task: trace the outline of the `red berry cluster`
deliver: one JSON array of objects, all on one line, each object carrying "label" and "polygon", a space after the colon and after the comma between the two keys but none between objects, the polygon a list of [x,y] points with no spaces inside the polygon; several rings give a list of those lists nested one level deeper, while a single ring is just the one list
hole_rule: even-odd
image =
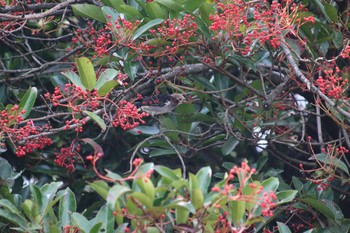
[{"label": "red berry cluster", "polygon": [[[297,5],[290,0],[285,1],[281,4],[274,0],[269,6],[267,1],[251,1],[250,4],[240,0],[233,3],[223,4],[225,3],[217,3],[218,9],[219,11],[209,17],[213,23],[209,28],[218,33],[213,39],[217,39],[230,42],[230,46],[232,46],[235,51],[240,51],[242,55],[246,55],[251,52],[254,43],[257,41],[263,46],[266,42],[276,49],[280,47],[281,42],[279,38],[285,36],[283,33],[287,31],[295,36],[298,35],[297,30],[298,27],[307,22],[314,22],[314,18],[311,16],[304,18],[302,22],[299,16],[301,11],[308,11],[302,4]],[[251,20],[251,15],[253,15],[254,20]]]},{"label": "red berry cluster", "polygon": [[121,100],[116,111],[114,119],[112,123],[113,126],[116,127],[120,126],[123,130],[127,130],[132,129],[138,126],[140,122],[141,123],[143,124],[146,122],[141,118],[149,116],[149,114],[145,112],[140,113],[135,105],[127,101],[123,100],[122,102]]},{"label": "red berry cluster", "polygon": [[193,39],[197,36],[196,31],[198,27],[196,23],[193,16],[187,14],[183,18],[170,20],[170,19],[165,20],[157,29],[151,29],[150,32],[154,37],[159,39],[160,41],[168,41],[172,43],[169,45],[164,45],[163,46],[164,42],[162,42],[162,45],[152,45],[143,42],[137,45],[133,45],[136,52],[147,56],[156,55],[154,56],[176,55],[180,47],[184,47],[188,45],[191,41]]},{"label": "red berry cluster", "polygon": [[[341,72],[339,68],[334,64],[325,64],[326,66],[319,69],[322,69],[323,75],[319,76],[315,83],[319,88],[321,92],[331,98],[338,99],[342,98],[348,87],[348,79],[344,79],[341,75]],[[333,67],[337,67],[335,69],[335,71]]]},{"label": "red berry cluster", "polygon": [[2,110],[0,113],[0,140],[7,138],[12,142],[16,149],[16,156],[21,157],[38,149],[42,149],[46,146],[52,145],[52,140],[47,137],[34,137],[30,138],[28,137],[38,135],[45,130],[50,129],[49,125],[37,126],[31,121],[28,121],[26,124],[20,125],[23,120],[21,114],[25,114],[26,110],[20,110],[18,104],[6,110]]},{"label": "red berry cluster", "polygon": [[345,47],[342,52],[340,56],[345,59],[348,58],[350,58],[350,45],[349,45]]},{"label": "red berry cluster", "polygon": [[77,159],[80,158],[79,151],[80,153],[80,144],[76,145],[75,146],[73,142],[69,147],[65,148],[61,148],[59,153],[55,153],[55,158],[54,163],[55,161],[56,165],[61,167],[65,167],[68,171],[73,172],[75,171],[75,164]]},{"label": "red berry cluster", "polygon": [[29,153],[31,153],[35,150],[42,150],[43,148],[52,144],[52,140],[49,138],[44,136],[28,139],[27,138],[31,136],[38,135],[45,130],[51,128],[47,125],[46,125],[39,127],[40,126],[35,126],[33,122],[32,121],[28,121],[26,125],[23,126],[18,128],[14,131],[12,133],[8,134],[11,139],[11,140],[15,140],[18,144],[23,144],[16,147],[16,154],[19,158]]},{"label": "red berry cluster", "polygon": [[[223,196],[227,196],[229,200],[241,200],[249,202],[254,202],[257,206],[261,207],[263,216],[267,216],[269,217],[273,215],[272,209],[277,205],[275,203],[277,198],[275,193],[271,191],[263,193],[263,186],[255,183],[250,183],[251,176],[256,172],[256,169],[250,167],[246,162],[242,162],[241,167],[234,166],[230,171],[226,180],[225,184],[223,188],[215,187],[211,188],[213,192],[220,192]],[[239,180],[239,187],[237,191],[234,185],[230,183],[236,176]],[[251,195],[243,194],[243,190],[248,184],[251,190]],[[220,226],[223,226],[223,216],[220,220]],[[221,206],[217,206],[215,207],[221,208]]]}]

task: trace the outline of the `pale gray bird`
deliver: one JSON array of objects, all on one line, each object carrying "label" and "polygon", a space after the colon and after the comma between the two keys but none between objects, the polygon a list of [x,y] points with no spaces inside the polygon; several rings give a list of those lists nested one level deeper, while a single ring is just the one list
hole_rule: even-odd
[{"label": "pale gray bird", "polygon": [[170,95],[170,99],[164,103],[156,106],[144,106],[140,107],[141,110],[148,113],[153,116],[155,115],[159,115],[164,114],[171,112],[175,109],[175,107],[182,103],[183,103],[187,100],[186,99],[182,94],[175,93]]}]

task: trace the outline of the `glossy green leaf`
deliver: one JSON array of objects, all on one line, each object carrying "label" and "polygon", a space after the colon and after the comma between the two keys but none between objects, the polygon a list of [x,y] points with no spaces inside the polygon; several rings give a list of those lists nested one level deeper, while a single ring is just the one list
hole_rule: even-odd
[{"label": "glossy green leaf", "polygon": [[292,179],[293,184],[296,189],[300,192],[303,188],[303,184],[297,177],[293,176]]},{"label": "glossy green leaf", "polygon": [[187,209],[181,208],[176,208],[175,211],[175,215],[176,223],[179,224],[184,224],[188,222],[188,218],[190,213]]},{"label": "glossy green leaf", "polygon": [[99,233],[103,230],[101,230],[103,224],[102,222],[98,222],[94,224],[93,224],[89,232],[90,233]]},{"label": "glossy green leaf", "polygon": [[244,222],[244,216],[246,211],[245,208],[246,206],[246,202],[241,200],[236,200],[238,201],[230,201],[229,203],[229,207],[231,215],[232,220],[235,225],[238,225]]},{"label": "glossy green leaf", "polygon": [[98,90],[106,83],[112,80],[118,75],[119,71],[118,71],[114,69],[107,69],[103,71],[102,71],[96,83],[95,88]]},{"label": "glossy green leaf", "polygon": [[90,233],[90,231],[92,227],[91,225],[92,225],[82,214],[74,212],[71,216],[73,226],[75,226],[79,228],[82,232],[86,233]]},{"label": "glossy green leaf", "polygon": [[199,187],[204,195],[205,196],[207,195],[208,189],[211,182],[212,172],[211,167],[207,166],[208,167],[203,167],[198,171],[196,175],[199,185]]},{"label": "glossy green leaf", "polygon": [[167,18],[167,13],[165,9],[160,6],[159,5],[157,2],[148,2],[146,5],[145,9],[147,13],[148,16],[152,19],[156,19],[160,18],[164,19]]},{"label": "glossy green leaf", "polygon": [[21,100],[20,104],[19,105],[19,111],[25,110],[26,112],[23,114],[21,114],[21,117],[24,119],[29,115],[33,107],[37,97],[37,92],[38,92],[36,87],[30,87]]},{"label": "glossy green leaf", "polygon": [[152,202],[154,201],[155,195],[155,188],[152,181],[149,178],[145,177],[141,177],[136,180],[136,184],[140,187],[141,191],[149,197]]},{"label": "glossy green leaf", "polygon": [[137,9],[129,5],[121,5],[120,7],[121,11],[118,13],[123,13],[128,17],[126,18],[133,19],[139,19],[143,18],[143,17]]},{"label": "glossy green leaf", "polygon": [[165,20],[162,19],[154,19],[150,21],[136,30],[133,36],[133,40],[134,40],[138,39],[141,35],[153,27],[160,24]]},{"label": "glossy green leaf", "polygon": [[155,135],[160,133],[160,130],[158,126],[154,125],[152,126],[139,126],[135,128],[128,131],[129,132],[135,135],[145,134],[146,135]]},{"label": "glossy green leaf", "polygon": [[80,78],[75,72],[71,71],[64,71],[66,72],[62,72],[61,74],[68,78],[72,83],[78,87],[80,87],[84,92],[86,89],[82,83]]},{"label": "glossy green leaf", "polygon": [[332,33],[332,38],[334,46],[338,49],[339,48],[342,46],[343,38],[343,34],[339,31],[334,31],[333,35]]},{"label": "glossy green leaf", "polygon": [[172,149],[152,149],[149,155],[150,158],[166,155],[173,155],[177,153]]},{"label": "glossy green leaf", "polygon": [[83,57],[76,59],[76,63],[79,74],[81,81],[81,82],[87,90],[91,91],[92,90],[96,87],[96,76],[92,62],[87,58],[86,57]]},{"label": "glossy green leaf", "polygon": [[108,196],[107,194],[106,200],[107,202],[112,204],[112,206],[115,206],[115,204],[119,199],[121,196],[130,191],[132,190],[128,187],[117,184],[116,183],[108,192]]},{"label": "glossy green leaf", "polygon": [[60,227],[63,228],[64,226],[68,226],[71,225],[70,217],[72,213],[76,211],[77,205],[74,193],[68,188],[67,187],[64,191],[64,193],[59,202],[59,208],[58,215],[60,222]]},{"label": "glossy green leaf", "polygon": [[115,87],[119,85],[118,81],[114,80],[110,80],[112,81],[109,81],[103,84],[98,90],[98,95],[100,96],[104,96],[110,93]]},{"label": "glossy green leaf", "polygon": [[285,190],[278,192],[276,195],[278,200],[277,204],[282,204],[287,203],[293,201],[296,196],[298,192],[297,190]]},{"label": "glossy green leaf", "polygon": [[179,180],[179,178],[172,170],[167,167],[163,166],[155,166],[155,171],[160,174],[160,175],[165,177],[173,181],[178,180]]},{"label": "glossy green leaf", "polygon": [[338,16],[337,9],[332,5],[328,3],[326,3],[325,2],[324,7],[325,12],[329,18],[332,22],[337,22],[338,20]]},{"label": "glossy green leaf", "polygon": [[24,218],[25,217],[14,213],[10,210],[6,209],[0,209],[0,217],[7,221],[7,223],[11,223],[15,226],[18,226],[25,230],[32,233],[32,232],[34,233],[34,231],[32,231],[27,227],[31,224]]},{"label": "glossy green leaf", "polygon": [[208,3],[204,3],[204,4],[200,6],[200,10],[201,18],[206,24],[207,25],[211,25],[212,21],[211,21],[209,16],[214,14],[215,13],[215,9],[213,5],[214,4]]},{"label": "glossy green leaf", "polygon": [[73,12],[76,16],[85,17],[97,20],[101,22],[106,23],[106,20],[100,7],[98,7],[92,4],[76,4],[72,5]]},{"label": "glossy green leaf", "polygon": [[93,112],[87,111],[82,111],[87,115],[91,118],[91,119],[97,123],[102,130],[103,131],[105,131],[107,127],[103,119],[99,116]]},{"label": "glossy green leaf", "polygon": [[334,206],[335,205],[332,201],[328,200],[322,200],[322,201],[310,198],[303,198],[299,200],[309,205],[317,210],[321,213],[328,218],[335,220],[339,220],[342,219],[340,215],[339,217],[339,213],[341,213],[341,211],[335,209]]},{"label": "glossy green leaf", "polygon": [[133,193],[128,196],[128,197],[132,197],[132,198],[136,199],[137,203],[139,203],[143,205],[147,208],[149,209],[150,208],[153,206],[153,202],[146,194],[139,192],[133,192]]},{"label": "glossy green leaf", "polygon": [[290,229],[289,229],[287,225],[281,222],[277,222],[279,233],[292,233]]},{"label": "glossy green leaf", "polygon": [[52,182],[44,185],[40,188],[40,190],[42,194],[42,204],[40,212],[45,216],[50,210],[50,208],[52,204],[50,203],[54,198],[59,188],[62,186],[63,182]]},{"label": "glossy green leaf", "polygon": [[341,170],[349,174],[349,170],[347,166],[343,161],[338,158],[333,157],[324,153],[321,153],[314,155],[317,160],[325,164],[333,166],[340,169]]},{"label": "glossy green leaf", "polygon": [[184,9],[180,6],[182,5],[179,5],[178,1],[172,0],[153,0],[156,2],[166,7],[167,9],[178,12],[182,11]]},{"label": "glossy green leaf", "polygon": [[235,137],[230,136],[227,141],[223,144],[222,149],[222,154],[224,155],[228,155],[232,153],[232,152],[236,147],[239,143],[239,139],[238,141]]},{"label": "glossy green leaf", "polygon": [[105,200],[107,199],[107,196],[110,188],[106,182],[101,180],[97,180],[99,181],[96,181],[92,183],[90,183],[91,188],[97,193]]},{"label": "glossy green leaf", "polygon": [[95,222],[94,223],[95,225],[99,223],[102,223],[100,231],[96,231],[99,233],[103,231],[104,232],[114,232],[114,219],[112,207],[108,205],[105,205],[101,207],[97,214],[95,218],[89,221]]},{"label": "glossy green leaf", "polygon": [[203,4],[206,2],[202,0],[185,0],[184,8],[189,11],[192,12],[197,9]]},{"label": "glossy green leaf", "polygon": [[264,192],[268,192],[273,191],[274,193],[277,189],[279,185],[279,181],[278,178],[274,177],[270,177],[272,178],[269,178],[265,180],[261,183],[264,188]]},{"label": "glossy green leaf", "polygon": [[120,6],[125,5],[124,1],[122,0],[103,0],[101,1],[105,4],[104,5],[111,7],[112,7],[119,12],[121,12],[121,10],[122,10]]}]

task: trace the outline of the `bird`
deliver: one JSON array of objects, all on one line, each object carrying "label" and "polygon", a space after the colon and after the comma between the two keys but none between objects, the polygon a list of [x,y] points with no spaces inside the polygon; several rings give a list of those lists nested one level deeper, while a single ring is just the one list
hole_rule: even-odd
[{"label": "bird", "polygon": [[[141,106],[140,109],[141,111],[146,112],[153,116],[158,115],[165,114],[173,111],[178,105],[186,102],[186,99],[182,94],[174,93],[173,94],[165,96],[166,97],[163,96],[161,103],[157,104],[158,105],[145,106]],[[162,101],[166,100],[165,101],[165,102]]]}]

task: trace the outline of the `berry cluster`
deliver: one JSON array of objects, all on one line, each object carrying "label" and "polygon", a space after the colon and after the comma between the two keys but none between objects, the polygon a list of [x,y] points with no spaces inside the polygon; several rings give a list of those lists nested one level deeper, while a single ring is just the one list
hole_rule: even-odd
[{"label": "berry cluster", "polygon": [[[314,154],[315,160],[319,167],[310,170],[304,168],[303,164],[299,164],[300,170],[304,173],[310,173],[312,176],[306,179],[310,180],[314,184],[318,186],[318,190],[321,191],[326,190],[329,186],[330,182],[334,180],[335,176],[339,178],[336,172],[340,167],[340,161],[345,155],[349,153],[349,150],[342,146],[337,147],[333,145],[328,144],[326,148],[322,148],[321,154]],[[308,137],[309,143],[312,137]]]},{"label": "berry cluster", "polygon": [[[249,216],[253,216],[255,211],[259,206],[262,210],[262,215],[264,216],[271,217],[273,214],[272,210],[276,205],[275,203],[277,198],[275,193],[271,191],[269,192],[263,192],[264,186],[254,183],[250,183],[251,176],[256,172],[256,169],[250,167],[246,162],[242,162],[241,167],[234,166],[230,171],[226,180],[224,187],[220,188],[216,186],[212,188],[212,192],[219,192],[223,197],[227,197],[229,201],[235,201],[239,200],[249,202],[253,202],[256,206],[255,210],[250,210]],[[221,227],[225,226],[227,227],[224,216],[220,216],[219,220],[220,224],[217,224]],[[239,181],[239,187],[238,189],[231,183],[235,178],[236,176]],[[248,185],[251,191],[249,195],[243,193],[244,188],[246,190]],[[219,204],[216,208],[222,208]]]},{"label": "berry cluster", "polygon": [[290,0],[285,1],[281,4],[274,0],[269,7],[266,1],[251,1],[251,4],[240,0],[233,3],[223,4],[225,3],[217,3],[219,11],[209,17],[213,23],[209,28],[213,31],[217,32],[217,34],[213,39],[228,41],[235,51],[240,51],[242,55],[246,55],[252,51],[254,43],[257,41],[262,45],[266,43],[270,44],[275,49],[279,48],[281,43],[280,38],[285,36],[284,33],[288,32],[296,36],[298,35],[297,30],[302,24],[309,22],[314,22],[314,18],[311,16],[305,17],[302,21],[299,16],[300,12],[308,10],[301,4],[297,5]]},{"label": "berry cluster", "polygon": [[12,142],[15,147],[17,156],[21,157],[38,149],[42,149],[46,146],[52,145],[52,140],[49,138],[44,136],[38,137],[32,137],[38,135],[45,130],[51,129],[48,125],[36,126],[33,121],[29,121],[25,124],[21,124],[23,121],[22,114],[25,114],[26,110],[20,110],[19,105],[15,105],[9,109],[0,111],[0,132],[1,140],[8,138]]},{"label": "berry cluster", "polygon": [[[170,19],[165,20],[157,29],[151,29],[149,32],[162,43],[160,44],[154,45],[143,42],[134,45],[133,49],[138,53],[144,56],[163,56],[176,55],[178,52],[180,47],[182,48],[188,45],[196,36],[196,31],[198,27],[196,23],[193,16],[187,14],[183,18],[170,20]],[[166,41],[171,42],[171,44],[163,43]]]},{"label": "berry cluster", "polygon": [[75,164],[77,159],[80,158],[79,151],[80,153],[80,144],[74,145],[74,143],[72,143],[69,147],[65,148],[61,148],[59,153],[55,153],[55,159],[54,161],[57,166],[61,167],[65,167],[68,171],[73,172],[75,171]]},{"label": "berry cluster", "polygon": [[[334,64],[325,64],[325,68],[322,68],[323,75],[319,76],[317,80],[315,81],[315,85],[319,87],[320,91],[326,95],[331,98],[338,99],[342,98],[348,87],[348,79],[344,79],[341,75],[341,71],[340,71],[339,67]],[[336,67],[335,69],[332,67]]]},{"label": "berry cluster", "polygon": [[141,118],[149,116],[149,114],[145,112],[140,113],[135,105],[127,101],[123,100],[124,101],[120,101],[117,109],[115,115],[115,117],[112,123],[113,126],[116,127],[120,126],[123,130],[127,130],[132,129],[138,126],[140,122],[141,123],[143,124],[146,122]]}]

